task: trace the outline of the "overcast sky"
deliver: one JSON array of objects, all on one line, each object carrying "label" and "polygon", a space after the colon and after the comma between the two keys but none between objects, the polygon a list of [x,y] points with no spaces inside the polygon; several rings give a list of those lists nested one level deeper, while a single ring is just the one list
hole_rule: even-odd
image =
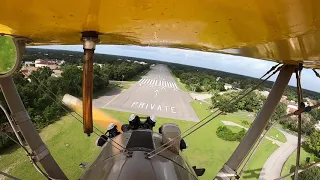
[{"label": "overcast sky", "polygon": [[[95,52],[103,54],[107,54],[127,56],[137,57],[144,58],[189,65],[224,71],[259,78],[272,67],[276,63],[267,61],[229,55],[220,54],[196,51],[167,48],[150,47],[128,46],[102,45],[98,45]],[[303,88],[308,89],[315,91],[320,92],[320,79],[315,76],[312,70],[305,69],[302,74],[302,84]],[[36,48],[55,49],[67,50],[76,51],[83,51],[82,46],[76,45],[70,46],[42,46]],[[295,86],[296,81],[293,75],[289,84]],[[269,80],[275,80],[275,76]]]}]

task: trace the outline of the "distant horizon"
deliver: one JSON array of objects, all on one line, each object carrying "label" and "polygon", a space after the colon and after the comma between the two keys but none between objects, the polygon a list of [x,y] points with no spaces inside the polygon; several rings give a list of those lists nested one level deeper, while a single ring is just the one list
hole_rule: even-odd
[{"label": "distant horizon", "polygon": [[[180,49],[170,48],[148,47],[118,45],[97,45],[95,52],[98,54],[104,54],[120,56],[139,58],[158,61],[166,63],[173,63],[219,71],[255,78],[259,78],[273,66],[277,63],[274,62],[244,57],[214,53]],[[320,88],[320,79],[316,77],[313,71],[309,69],[304,69],[302,76],[302,85],[304,89],[320,93],[319,86]],[[78,45],[56,45],[52,46],[34,46],[28,48],[36,48],[54,50],[61,50],[77,52],[82,52],[82,46]],[[289,85],[296,87],[296,81],[293,73]],[[274,82],[278,74],[278,72],[268,80]]]}]

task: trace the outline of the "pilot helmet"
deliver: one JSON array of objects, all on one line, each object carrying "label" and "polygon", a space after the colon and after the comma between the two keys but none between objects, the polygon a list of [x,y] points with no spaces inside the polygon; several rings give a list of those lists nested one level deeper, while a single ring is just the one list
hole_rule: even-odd
[{"label": "pilot helmet", "polygon": [[131,129],[138,129],[139,128],[141,124],[140,121],[140,117],[134,114],[131,114],[129,118],[129,124]]},{"label": "pilot helmet", "polygon": [[152,115],[148,117],[147,118],[144,124],[144,128],[147,129],[151,129],[152,130],[156,123],[156,117],[153,115]]},{"label": "pilot helmet", "polygon": [[136,115],[135,114],[131,114],[129,117],[128,121],[130,122],[133,121],[136,117]]},{"label": "pilot helmet", "polygon": [[154,123],[156,123],[156,116],[152,115],[150,116],[150,120]]},{"label": "pilot helmet", "polygon": [[118,126],[113,123],[112,123],[108,126],[107,131],[108,133],[109,131],[109,138],[112,138],[120,134],[120,133],[117,128],[117,127]]},{"label": "pilot helmet", "polygon": [[108,127],[107,128],[107,132],[111,130],[117,126],[113,123],[110,123]]}]

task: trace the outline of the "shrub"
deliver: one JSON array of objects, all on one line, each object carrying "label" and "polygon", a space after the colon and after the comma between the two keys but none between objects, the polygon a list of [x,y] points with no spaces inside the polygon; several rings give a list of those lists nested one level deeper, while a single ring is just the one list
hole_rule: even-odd
[{"label": "shrub", "polygon": [[299,172],[298,179],[301,180],[313,180],[320,179],[320,167],[314,166],[316,167],[311,168],[300,173]]},{"label": "shrub", "polygon": [[229,141],[241,141],[241,140],[246,133],[245,129],[242,129],[240,132],[236,133],[232,132],[232,130],[231,130],[225,126],[219,126],[217,129],[216,133],[218,137],[224,140]]},{"label": "shrub", "polygon": [[[0,147],[0,151],[1,153],[4,149],[9,147],[13,144],[15,143],[9,139],[5,134],[4,136],[0,136],[0,145],[1,149]],[[9,134],[11,137],[15,137],[14,134],[10,133]]]},{"label": "shrub", "polygon": [[247,122],[249,121],[243,120],[242,119],[241,124],[245,125],[249,125],[251,123]]},{"label": "shrub", "polygon": [[241,141],[241,140],[246,134],[246,130],[242,128],[242,130],[241,131],[237,133],[237,140],[240,141]]},{"label": "shrub", "polygon": [[[320,179],[320,167],[316,166],[311,168],[310,168],[298,174],[298,179],[301,180],[316,180]],[[295,167],[293,164],[290,169],[290,173],[296,172],[295,171]],[[305,167],[309,164],[302,164],[300,167],[304,168]],[[291,179],[294,180],[294,176],[295,175],[291,176]]]}]

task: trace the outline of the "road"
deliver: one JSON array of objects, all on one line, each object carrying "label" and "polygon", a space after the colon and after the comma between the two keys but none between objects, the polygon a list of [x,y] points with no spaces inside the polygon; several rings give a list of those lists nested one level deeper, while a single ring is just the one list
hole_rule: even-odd
[{"label": "road", "polygon": [[192,100],[189,94],[179,89],[174,79],[171,75],[168,68],[164,65],[156,65],[139,81],[135,84],[125,91],[119,94],[106,97],[101,97],[93,102],[95,105],[101,108],[130,112],[149,115],[153,114],[153,115],[161,117],[198,122],[199,120],[196,114],[190,104]]},{"label": "road", "polygon": [[281,174],[282,168],[286,161],[295,150],[296,150],[297,146],[297,137],[284,131],[279,130],[286,136],[287,142],[283,143],[278,149],[271,154],[265,163],[260,173],[259,180],[270,180],[275,179],[281,177]]},{"label": "road", "polygon": [[[296,150],[297,146],[297,136],[291,134],[281,130],[278,131],[280,131],[284,134],[287,140],[285,143],[276,140],[269,137],[265,137],[266,139],[271,140],[271,141],[279,146],[279,148],[270,155],[262,168],[261,172],[260,173],[259,180],[272,180],[281,177],[281,172],[284,165],[286,161],[295,150]],[[221,121],[226,125],[237,126],[246,129],[248,129],[244,127],[235,123],[228,121]]]}]

